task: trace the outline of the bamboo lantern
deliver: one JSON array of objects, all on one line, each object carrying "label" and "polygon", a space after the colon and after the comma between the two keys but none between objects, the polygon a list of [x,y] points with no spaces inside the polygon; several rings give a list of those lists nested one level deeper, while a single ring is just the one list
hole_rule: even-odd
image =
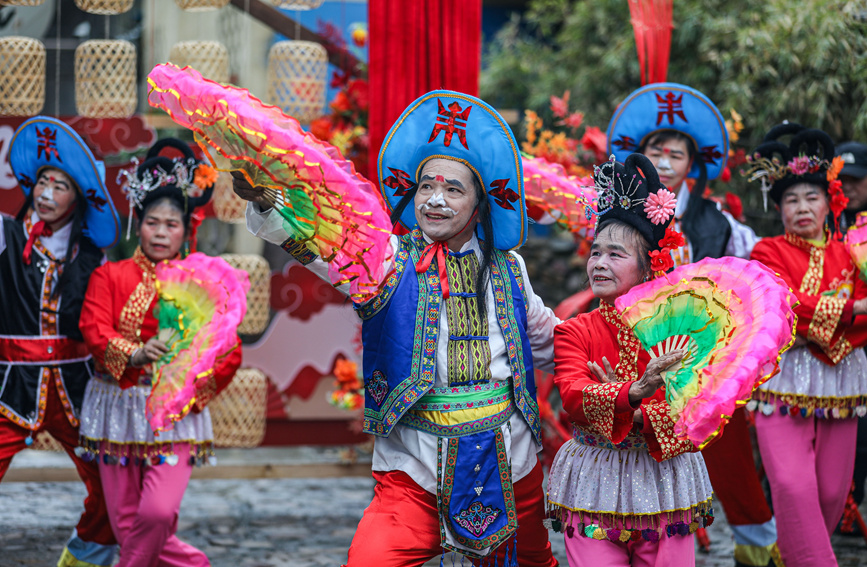
[{"label": "bamboo lantern", "polygon": [[75,0],[76,6],[83,11],[94,14],[103,15],[114,15],[124,13],[130,10],[133,5],[133,0]]},{"label": "bamboo lantern", "polygon": [[214,433],[214,442],[217,447],[231,447],[248,448],[260,445],[265,433],[267,398],[267,378],[261,370],[250,368],[243,368],[238,370],[231,383],[208,404]]},{"label": "bamboo lantern", "polygon": [[181,8],[188,11],[204,11],[222,8],[228,4],[230,0],[175,0],[177,5]]},{"label": "bamboo lantern", "polygon": [[246,202],[235,194],[233,190],[233,179],[230,173],[221,171],[215,184],[213,198],[213,206],[215,214],[220,221],[235,224],[244,222],[245,218]]},{"label": "bamboo lantern", "polygon": [[204,77],[219,83],[229,83],[229,52],[220,42],[212,41],[183,41],[175,44],[170,50],[169,61],[180,67],[190,66],[196,70]]},{"label": "bamboo lantern", "polygon": [[46,51],[44,45],[39,41],[31,38],[16,36],[0,38],[0,116],[32,116],[40,113],[45,103],[46,67]]},{"label": "bamboo lantern", "polygon": [[269,52],[268,65],[268,96],[270,103],[280,107],[285,113],[295,118],[302,123],[308,123],[324,113],[328,59],[326,49],[318,43],[302,41],[283,41],[274,44]]},{"label": "bamboo lantern", "polygon": [[235,268],[243,270],[249,274],[250,282],[250,289],[247,295],[247,312],[238,329],[239,334],[248,334],[253,335],[261,333],[265,330],[269,321],[270,309],[270,268],[267,261],[259,255],[245,254],[222,254],[222,258]]},{"label": "bamboo lantern", "polygon": [[136,51],[132,43],[124,40],[89,40],[81,44],[75,51],[76,105],[79,114],[86,117],[97,118],[128,118],[134,114],[137,106],[136,81]]},{"label": "bamboo lantern", "polygon": [[292,10],[309,10],[317,8],[322,4],[323,0],[271,0],[271,2],[275,7]]},{"label": "bamboo lantern", "polygon": [[29,448],[33,450],[49,451],[54,452],[63,452],[64,450],[63,446],[46,430],[42,430],[35,435],[33,439],[33,443]]},{"label": "bamboo lantern", "polygon": [[45,0],[0,0],[0,6],[37,6],[43,4]]}]

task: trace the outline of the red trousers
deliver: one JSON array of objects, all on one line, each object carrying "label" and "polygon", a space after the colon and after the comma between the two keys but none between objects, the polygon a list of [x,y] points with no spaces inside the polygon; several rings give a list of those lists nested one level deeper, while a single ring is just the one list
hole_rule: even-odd
[{"label": "red trousers", "polygon": [[[438,515],[436,496],[423,490],[406,474],[400,471],[382,472],[373,471],[373,476],[377,482],[374,497],[359,524],[348,553],[348,567],[406,567],[420,565],[443,553]],[[514,484],[518,516],[517,549],[518,562],[521,567],[555,567],[559,564],[553,557],[547,529],[543,526],[544,510],[543,474],[541,466],[538,462],[532,473]],[[499,546],[492,555],[482,560],[473,561],[474,565],[503,565],[507,550],[511,554],[515,540],[511,539]]]},{"label": "red trousers", "polygon": [[[115,545],[115,540],[108,517],[97,465],[95,461],[85,462],[74,454],[74,450],[79,444],[78,429],[70,424],[58,395],[55,383],[50,380],[47,391],[45,418],[40,429],[47,431],[61,444],[72,460],[80,477],[86,486],[88,494],[84,502],[84,511],[76,528],[78,537],[85,542],[92,542],[102,545]],[[0,481],[4,477],[13,457],[26,447],[25,439],[30,436],[31,432],[13,423],[4,416],[0,415]]]},{"label": "red trousers", "polygon": [[756,468],[748,426],[744,408],[739,408],[734,413],[720,438],[702,451],[716,499],[722,504],[728,523],[733,526],[765,523],[769,521],[772,517]]}]

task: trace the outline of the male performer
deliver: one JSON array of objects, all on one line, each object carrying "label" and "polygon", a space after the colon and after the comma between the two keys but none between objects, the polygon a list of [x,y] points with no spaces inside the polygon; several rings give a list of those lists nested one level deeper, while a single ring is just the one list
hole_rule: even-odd
[{"label": "male performer", "polygon": [[[497,111],[477,98],[450,91],[432,91],[411,103],[388,133],[377,163],[381,187],[395,223],[400,222],[411,233],[393,238],[393,272],[374,299],[355,307],[363,321],[365,400],[364,430],[376,436],[373,460],[375,494],[358,527],[348,556],[349,567],[418,565],[450,549],[469,556],[474,562],[526,567],[556,565],[545,529],[541,466],[538,461],[540,423],[533,368],[552,369],[554,315],[532,291],[522,259],[512,251],[526,241],[527,225],[520,151],[511,131]],[[247,223],[253,233],[292,252],[299,249],[286,233],[278,212],[262,210],[261,191],[236,178],[235,192],[258,203],[248,205]],[[322,261],[296,252],[295,256],[323,278],[326,267]]]},{"label": "male performer", "polygon": [[104,184],[105,166],[96,160],[81,138],[66,124],[55,119],[41,116],[26,121],[15,133],[10,146],[10,164],[27,199],[16,220],[0,218],[0,320],[0,374],[6,376],[0,384],[0,478],[4,476],[14,455],[29,445],[39,431],[48,431],[68,452],[88,490],[84,512],[58,563],[58,567],[81,567],[112,564],[116,547],[106,511],[96,462],[85,462],[74,453],[79,443],[79,418],[85,387],[92,374],[92,362],[77,325],[90,274],[104,261],[101,248],[113,246],[119,233],[119,218]]}]

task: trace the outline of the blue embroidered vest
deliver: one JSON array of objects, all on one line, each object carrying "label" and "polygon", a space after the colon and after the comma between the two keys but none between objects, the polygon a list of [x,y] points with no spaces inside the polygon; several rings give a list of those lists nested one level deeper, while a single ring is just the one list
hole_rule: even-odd
[{"label": "blue embroidered vest", "polygon": [[[434,385],[436,373],[436,353],[441,310],[445,308],[436,263],[432,263],[426,273],[416,274],[415,266],[426,243],[419,229],[400,238],[400,249],[396,252],[394,269],[376,298],[356,308],[362,320],[363,370],[365,385],[364,432],[386,438],[395,425]],[[527,302],[519,263],[511,253],[495,250],[490,268],[494,305],[486,307],[496,309],[497,319],[506,344],[512,376],[513,400],[538,441],[540,434],[540,422],[536,396],[531,349],[527,335]]]}]

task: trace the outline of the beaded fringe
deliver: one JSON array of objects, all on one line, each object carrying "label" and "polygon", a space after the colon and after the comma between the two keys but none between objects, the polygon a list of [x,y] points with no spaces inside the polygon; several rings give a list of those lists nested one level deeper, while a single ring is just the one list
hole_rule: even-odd
[{"label": "beaded fringe", "polygon": [[175,441],[158,443],[122,443],[107,441],[99,441],[84,437],[80,437],[80,446],[75,449],[76,455],[86,462],[101,459],[104,464],[125,466],[129,465],[140,466],[157,466],[162,464],[177,465],[182,455],[175,454],[174,444],[185,444],[189,446],[188,459],[189,464],[193,466],[216,465],[213,441]]},{"label": "beaded fringe", "polygon": [[754,398],[746,404],[746,410],[754,412],[758,411],[767,416],[771,416],[776,412],[783,416],[800,416],[804,418],[814,416],[819,419],[843,419],[851,417],[864,417],[867,413],[867,396],[856,396],[841,398],[823,398],[793,394],[782,394],[766,390],[758,389],[754,393]]},{"label": "beaded fringe", "polygon": [[[550,507],[547,513],[547,519],[543,521],[547,528],[560,533],[565,533],[567,537],[585,537],[616,542],[636,541],[642,539],[651,542],[658,542],[661,537],[685,536],[695,533],[696,530],[710,526],[714,520],[713,509],[710,499],[687,510],[660,513],[655,515],[640,515],[604,514],[570,510],[559,507]],[[578,525],[573,525],[573,521],[577,517]]]}]

